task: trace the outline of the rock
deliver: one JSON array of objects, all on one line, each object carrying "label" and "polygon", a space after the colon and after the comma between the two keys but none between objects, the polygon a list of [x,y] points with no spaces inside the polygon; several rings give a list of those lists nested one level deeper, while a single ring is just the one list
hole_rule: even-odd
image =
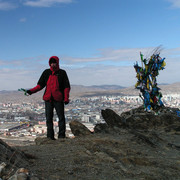
[{"label": "rock", "polygon": [[28,180],[28,175],[27,175],[23,173],[19,173],[21,174],[16,174],[10,177],[8,180]]},{"label": "rock", "polygon": [[16,173],[18,174],[23,173],[29,175],[29,171],[28,170],[24,168],[19,168],[21,169],[18,169]]},{"label": "rock", "polygon": [[73,171],[69,170],[68,173],[68,174],[73,175],[74,174]]},{"label": "rock", "polygon": [[[178,113],[176,112],[180,112],[179,109],[176,108],[162,107],[158,109],[154,110],[150,112],[146,112],[145,113],[143,105],[139,107],[126,112],[123,112],[120,116],[110,109],[102,110],[102,116],[107,124],[97,124],[94,129],[95,132],[100,133],[108,133],[115,130],[115,128],[120,128],[124,127],[127,129],[146,130],[146,131],[151,129],[158,128],[163,129],[167,132],[174,132],[174,134],[179,134],[180,128],[180,118]],[[120,129],[117,129],[116,132],[120,132]]]},{"label": "rock", "polygon": [[24,168],[21,168],[17,170],[15,174],[8,179],[9,180],[28,180],[29,178],[29,171],[28,170]]},{"label": "rock", "polygon": [[110,109],[105,109],[107,110],[102,110],[101,112],[102,116],[109,127],[115,127],[113,126],[121,127],[123,124],[122,118],[112,110]]},{"label": "rock", "polygon": [[165,128],[168,130],[166,131],[176,130],[174,131],[179,131],[180,123],[180,119],[177,114],[178,109],[176,108],[162,107],[155,111],[147,112],[145,112],[143,107],[141,106],[139,107],[126,112],[124,112],[120,115],[121,119],[124,119],[124,122],[125,126],[131,129],[137,129],[144,130],[156,128]]},{"label": "rock", "polygon": [[88,150],[86,150],[86,152],[88,155],[92,155],[92,153]]},{"label": "rock", "polygon": [[96,124],[94,128],[94,132],[97,133],[108,133],[109,132],[109,128],[107,124],[105,123],[98,123],[100,124]]},{"label": "rock", "polygon": [[135,131],[131,131],[131,134],[132,132],[135,136],[136,137],[143,142],[153,147],[156,147],[157,145],[158,140],[161,140],[156,134],[146,135],[143,134]]},{"label": "rock", "polygon": [[9,180],[38,180],[40,179],[34,176],[30,175],[29,170],[24,168],[21,168],[17,170],[15,174],[8,179]]},{"label": "rock", "polygon": [[79,122],[75,120],[73,122],[72,120],[69,124],[72,132],[75,136],[88,135],[92,134],[92,133],[86,126]]},{"label": "rock", "polygon": [[0,165],[0,177],[2,177],[3,176],[6,165],[6,163],[2,162]]},{"label": "rock", "polygon": [[[0,139],[0,162],[4,162],[5,164],[1,164],[1,175],[0,177],[3,179],[7,179],[14,174],[17,169],[23,166],[24,167],[28,165],[28,159],[25,154],[21,151],[19,151],[14,147],[12,147],[10,146]],[[4,165],[6,164],[6,166]]]}]

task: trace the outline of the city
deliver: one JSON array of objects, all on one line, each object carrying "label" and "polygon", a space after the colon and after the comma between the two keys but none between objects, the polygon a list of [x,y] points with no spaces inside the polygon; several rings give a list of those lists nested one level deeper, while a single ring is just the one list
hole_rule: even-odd
[{"label": "city", "polygon": [[[33,143],[35,138],[39,136],[46,136],[46,125],[45,116],[44,101],[37,102],[15,103],[10,102],[4,103],[0,103],[0,138],[6,140],[20,141],[26,144]],[[139,107],[143,103],[141,98],[136,95],[129,96],[121,95],[105,95],[101,96],[81,97],[73,98],[71,101],[65,108],[66,122],[66,137],[74,137],[69,127],[69,122],[73,120],[77,120],[82,123],[92,131],[96,123],[103,123],[104,121],[101,116],[101,110],[109,108],[114,110],[118,114],[120,114],[131,109]],[[168,94],[163,96],[163,102],[165,106],[174,107],[179,108],[180,104],[180,94]],[[54,128],[56,135],[58,131],[58,119],[56,113],[54,115]]]}]

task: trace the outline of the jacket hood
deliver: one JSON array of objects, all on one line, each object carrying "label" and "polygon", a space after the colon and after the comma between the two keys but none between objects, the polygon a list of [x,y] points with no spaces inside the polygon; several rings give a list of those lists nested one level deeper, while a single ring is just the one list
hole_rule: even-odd
[{"label": "jacket hood", "polygon": [[51,71],[52,69],[50,65],[50,61],[51,59],[55,59],[57,64],[57,67],[55,71],[58,70],[59,70],[59,58],[56,56],[51,56],[49,59],[49,64]]}]

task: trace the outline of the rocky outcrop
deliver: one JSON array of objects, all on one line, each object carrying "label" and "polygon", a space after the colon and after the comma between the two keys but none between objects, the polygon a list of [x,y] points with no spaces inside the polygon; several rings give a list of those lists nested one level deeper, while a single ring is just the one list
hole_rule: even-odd
[{"label": "rocky outcrop", "polygon": [[1,166],[0,178],[4,178],[5,179],[10,177],[16,170],[22,166],[27,166],[28,164],[28,160],[26,156],[23,152],[19,151],[16,149],[10,146],[0,139],[0,166]]},{"label": "rocky outcrop", "polygon": [[138,107],[140,108],[133,109],[129,111],[125,112],[120,115],[119,115],[112,110],[110,109],[102,110],[102,116],[104,119],[106,123],[106,125],[102,124],[97,124],[95,127],[95,132],[108,132],[108,129],[117,127],[120,128],[125,128],[137,130],[145,130],[158,128],[156,129],[162,129],[162,128],[166,131],[170,131],[172,130],[179,131],[180,127],[180,118],[177,113],[178,111],[179,113],[179,109],[175,108],[162,107],[162,108],[156,111],[149,112],[145,112],[143,107]]},{"label": "rocky outcrop", "polygon": [[27,169],[21,167],[29,167],[29,161],[32,157],[19,150],[18,150],[14,147],[12,147],[10,146],[0,139],[0,180],[2,179],[3,180],[38,180],[38,178],[32,175]]},{"label": "rocky outcrop", "polygon": [[[124,112],[120,115],[117,114],[117,113],[110,109],[106,109],[101,111],[102,116],[104,119],[106,123],[101,123],[97,124],[94,128],[94,133],[117,133],[123,129],[127,129],[132,132],[139,131],[161,130],[165,131],[163,132],[168,132],[173,131],[177,134],[180,134],[180,124],[179,109],[176,108],[162,107],[161,108],[151,112],[145,112],[143,106],[139,106],[141,107],[125,112]],[[70,122],[70,127],[72,131],[72,132],[75,136],[86,135],[92,134],[83,124],[77,121],[74,121]]]},{"label": "rocky outcrop", "polygon": [[[102,116],[106,123],[97,124],[94,128],[93,136],[91,136],[91,144],[90,141],[82,145],[86,147],[86,152],[91,158],[95,158],[95,167],[100,161],[102,166],[104,161],[107,164],[111,164],[112,169],[107,170],[107,166],[105,167],[106,171],[111,171],[111,175],[106,176],[110,179],[112,178],[119,179],[172,179],[180,179],[180,173],[179,162],[180,156],[180,124],[179,109],[175,108],[163,107],[151,112],[145,112],[142,106],[141,107],[125,112],[120,115],[110,109],[101,110]],[[114,174],[114,169],[118,168],[118,172]],[[81,125],[76,127],[81,129]]]},{"label": "rocky outcrop", "polygon": [[178,127],[180,126],[180,118],[177,114],[177,111],[179,111],[179,109],[175,108],[162,107],[162,108],[156,111],[148,112],[144,112],[144,108],[142,107],[138,107],[140,108],[132,109],[131,111],[125,112],[121,114],[121,117],[124,118],[126,126],[130,128],[137,129],[147,129],[162,128],[166,128],[174,124],[177,128]]}]

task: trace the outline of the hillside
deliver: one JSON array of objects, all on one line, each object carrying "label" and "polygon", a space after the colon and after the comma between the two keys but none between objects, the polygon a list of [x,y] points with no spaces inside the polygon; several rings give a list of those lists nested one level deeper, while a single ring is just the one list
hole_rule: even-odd
[{"label": "hillside", "polygon": [[104,179],[109,180],[130,179],[137,180],[141,179],[158,180],[176,179],[180,179],[180,120],[176,113],[177,109],[165,107],[158,111],[159,115],[153,113],[155,112],[148,113],[144,112],[143,106],[123,113],[120,116],[110,109],[102,110],[102,115],[106,122],[105,124],[97,124],[94,129],[94,133],[91,133],[89,130],[79,123],[71,122],[71,128],[76,137],[74,139],[50,140],[46,138],[36,138],[36,145],[26,146],[19,146],[12,150],[9,146],[3,143],[0,143],[1,162],[5,161],[8,165],[7,169],[10,171],[12,168],[17,169],[21,167],[27,168],[30,174],[28,177],[31,180],[64,180],[66,179],[71,180],[80,179],[95,180]]},{"label": "hillside", "polygon": [[[133,87],[124,87],[116,85],[112,85],[92,86],[88,86],[76,85],[72,85],[71,88],[70,99],[72,99],[76,97],[93,96],[110,95],[137,95],[139,94],[139,90],[138,90]],[[43,96],[44,90],[43,90],[39,92],[30,96],[31,97],[23,96],[25,95],[21,92],[17,91],[0,91],[0,102],[4,103],[7,102],[16,102],[20,101],[27,102],[32,102],[41,101]],[[176,83],[172,84],[166,85],[161,85],[159,86],[161,89],[162,94],[173,93],[179,93],[180,91],[180,83]]]},{"label": "hillside", "polygon": [[[121,93],[118,91],[124,88],[122,86],[112,85],[93,86],[73,85],[72,85],[71,88],[70,98],[72,99],[75,97],[89,96],[94,95],[98,95],[102,94],[104,95],[113,93],[113,91],[117,91],[114,93]],[[31,102],[41,101],[44,92],[44,88],[43,90],[28,97],[29,96],[24,96],[24,94],[23,92],[15,91],[0,91],[0,102],[4,102],[2,103],[9,102],[16,102],[20,101],[27,102]]]}]

